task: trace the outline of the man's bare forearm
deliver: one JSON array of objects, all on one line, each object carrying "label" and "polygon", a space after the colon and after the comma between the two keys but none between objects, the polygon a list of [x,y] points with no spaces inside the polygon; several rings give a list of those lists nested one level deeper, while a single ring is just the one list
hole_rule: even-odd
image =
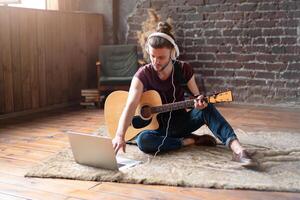
[{"label": "man's bare forearm", "polygon": [[121,115],[119,122],[118,128],[116,134],[118,136],[124,138],[127,130],[131,123],[133,116],[135,112],[135,107],[137,107],[133,104],[126,106]]}]

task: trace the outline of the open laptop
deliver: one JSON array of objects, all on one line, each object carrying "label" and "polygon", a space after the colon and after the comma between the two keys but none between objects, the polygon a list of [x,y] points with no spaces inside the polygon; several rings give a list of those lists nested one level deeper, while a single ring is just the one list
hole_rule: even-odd
[{"label": "open laptop", "polygon": [[112,144],[112,140],[109,138],[81,133],[71,131],[67,131],[70,143],[74,158],[77,163],[94,167],[107,169],[114,170],[123,170],[127,168],[132,167],[140,163],[140,161],[133,160],[116,156]]}]

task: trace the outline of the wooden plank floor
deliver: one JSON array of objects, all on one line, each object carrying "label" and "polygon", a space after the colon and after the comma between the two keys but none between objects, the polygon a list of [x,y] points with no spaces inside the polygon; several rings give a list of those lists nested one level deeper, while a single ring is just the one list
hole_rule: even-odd
[{"label": "wooden plank floor", "polygon": [[[11,199],[15,200],[28,199],[66,199],[70,200],[81,199],[177,199],[207,199],[211,200],[218,199],[226,200],[251,199],[279,199],[300,199],[300,193],[267,192],[240,190],[222,190],[199,188],[191,188],[160,186],[143,185],[133,184],[103,183],[88,181],[81,181],[54,179],[24,178],[24,174],[35,164],[48,157],[54,154],[68,144],[64,131],[70,129],[88,133],[96,130],[99,125],[104,124],[103,110],[71,108],[9,119],[0,119],[0,199]],[[253,131],[267,130],[272,131],[300,131],[300,108],[281,108],[261,107],[233,105],[220,106],[220,110],[229,122],[236,128]]]}]

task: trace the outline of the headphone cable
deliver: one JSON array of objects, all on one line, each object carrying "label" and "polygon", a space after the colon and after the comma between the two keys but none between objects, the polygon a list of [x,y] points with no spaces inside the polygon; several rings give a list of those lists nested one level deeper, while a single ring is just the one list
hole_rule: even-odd
[{"label": "headphone cable", "polygon": [[[166,134],[162,141],[162,142],[158,147],[158,149],[154,155],[153,157],[154,159],[161,150],[160,148],[163,146],[166,139],[168,135],[170,122],[172,117],[172,109],[169,113],[169,116],[166,129]],[[175,71],[174,67],[175,59],[172,63],[173,67],[172,74],[172,78],[173,94],[173,103],[175,103],[176,99],[176,90],[174,82],[174,69]]]}]

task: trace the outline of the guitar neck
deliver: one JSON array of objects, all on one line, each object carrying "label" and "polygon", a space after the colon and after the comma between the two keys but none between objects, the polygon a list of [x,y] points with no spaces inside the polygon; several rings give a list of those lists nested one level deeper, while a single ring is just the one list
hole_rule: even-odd
[{"label": "guitar neck", "polygon": [[171,111],[176,110],[182,109],[190,107],[193,107],[194,105],[194,99],[190,99],[192,100],[188,100],[172,103],[166,104],[160,105],[162,106],[151,107],[151,113],[162,113]]},{"label": "guitar neck", "polygon": [[[195,106],[194,105],[194,99],[189,99],[191,100],[187,100],[173,103],[166,104],[160,105],[162,106],[151,107],[151,113],[160,113],[187,108]],[[213,103],[230,102],[233,100],[232,93],[231,91],[224,91],[226,92],[221,92],[212,94],[205,97],[202,99],[208,103]]]}]

